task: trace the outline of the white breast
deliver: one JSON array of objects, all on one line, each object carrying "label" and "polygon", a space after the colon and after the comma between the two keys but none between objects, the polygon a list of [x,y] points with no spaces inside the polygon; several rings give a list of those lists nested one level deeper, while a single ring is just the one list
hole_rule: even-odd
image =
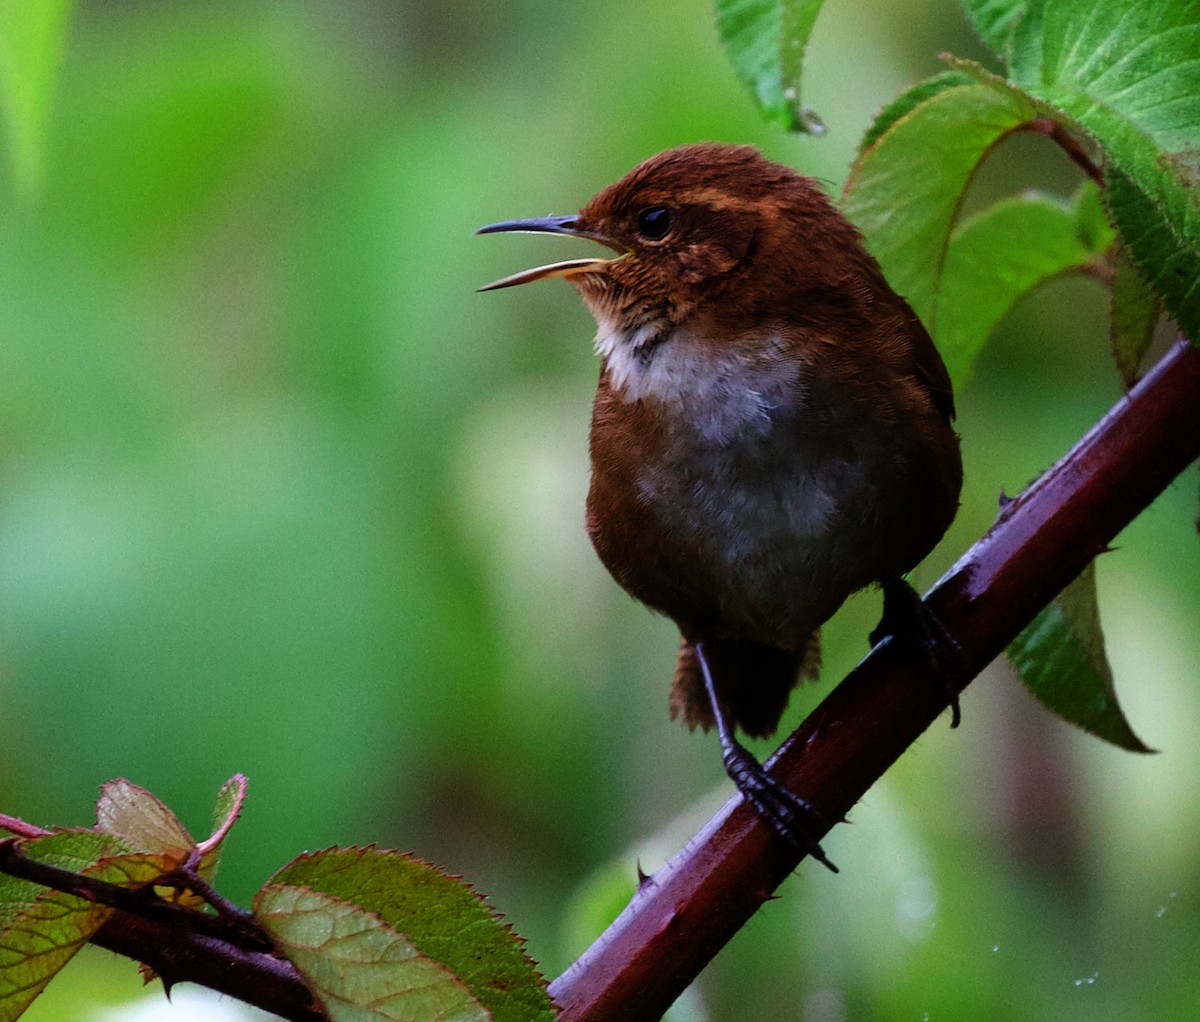
[{"label": "white breast", "polygon": [[779,357],[780,338],[770,337],[752,354],[743,347],[722,350],[683,333],[653,343],[651,330],[642,337],[619,334],[602,326],[595,345],[608,364],[611,386],[627,400],[659,401],[666,419],[666,458],[638,478],[639,501],[652,509],[666,528],[689,538],[688,546],[711,560],[711,575],[721,580],[723,592],[714,594],[729,619],[738,614],[743,634],[758,633],[763,641],[809,634],[859,582],[840,579],[847,507],[861,503],[868,480],[862,464],[829,455],[828,444],[804,429],[807,382],[799,362]]},{"label": "white breast", "polygon": [[718,447],[734,442],[746,433],[760,436],[769,431],[774,415],[781,409],[794,408],[801,398],[800,372],[794,361],[779,356],[785,345],[778,336],[769,336],[751,353],[745,346],[720,348],[682,330],[662,340],[660,327],[653,322],[626,333],[612,323],[601,320],[594,346],[609,368],[611,386],[629,402],[650,398],[662,402],[669,414],[676,413],[687,419],[705,442]]}]

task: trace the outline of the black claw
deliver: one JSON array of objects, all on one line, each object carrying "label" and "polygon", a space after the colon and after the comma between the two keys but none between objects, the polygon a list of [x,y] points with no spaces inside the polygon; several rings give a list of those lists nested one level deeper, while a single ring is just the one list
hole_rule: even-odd
[{"label": "black claw", "polygon": [[812,830],[828,829],[819,813],[805,800],[793,792],[768,772],[748,750],[734,739],[718,697],[701,642],[694,645],[712,707],[722,750],[725,769],[737,788],[777,835],[794,849],[813,858],[835,873],[839,870],[825,855],[818,841],[812,837]]}]

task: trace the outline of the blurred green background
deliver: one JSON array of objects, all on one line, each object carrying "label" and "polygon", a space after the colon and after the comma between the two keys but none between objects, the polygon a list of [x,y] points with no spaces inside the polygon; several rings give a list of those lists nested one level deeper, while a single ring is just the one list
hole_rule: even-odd
[{"label": "blurred green background", "polygon": [[[469,878],[506,914],[551,977],[573,960],[643,869],[656,867],[727,794],[715,741],[668,722],[665,702],[676,642],[672,626],[624,598],[594,558],[582,530],[587,424],[595,372],[591,319],[565,284],[478,296],[474,287],[511,271],[576,253],[575,244],[545,237],[472,238],[478,224],[573,209],[648,154],[690,139],[749,141],[839,189],[860,134],[886,100],[939,67],[938,51],[984,56],[949,0],[829,4],[813,35],[807,99],[831,129],[824,140],[788,138],[761,123],[719,49],[708,2],[652,0],[626,5],[519,3],[110,3],[82,3],[72,13],[35,189],[22,189],[18,155],[0,178],[0,809],[40,823],[87,824],[97,784],[120,775],[153,789],[202,834],[218,786],[236,770],[250,776],[250,802],[225,856],[220,886],[240,902],[301,849],[372,841],[412,851]],[[1120,693],[1135,729],[1160,755],[1138,757],[1109,748],[1043,713],[999,664],[966,693],[959,732],[940,721],[827,840],[840,877],[805,863],[672,1012],[677,1019],[1200,1019],[1200,741],[1196,473],[1190,470],[1100,561],[1102,608]],[[991,521],[1000,489],[1013,493],[1067,448],[1122,392],[1108,361],[1104,294],[1093,281],[1062,280],[1027,298],[1008,319],[958,400],[968,479],[960,519],[921,575],[929,585]],[[140,986],[131,963],[89,948],[28,1013],[33,1022],[127,1017]],[[1038,185],[1069,192],[1077,174],[1045,138],[1018,138],[995,154],[976,185],[977,197]],[[826,681],[795,697],[785,722],[793,725],[863,653],[879,597],[855,597],[827,629]]]}]

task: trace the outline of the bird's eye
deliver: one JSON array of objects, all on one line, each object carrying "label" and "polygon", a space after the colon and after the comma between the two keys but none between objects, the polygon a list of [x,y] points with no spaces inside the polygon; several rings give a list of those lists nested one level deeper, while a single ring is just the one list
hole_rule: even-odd
[{"label": "bird's eye", "polygon": [[655,205],[646,208],[639,212],[637,220],[638,230],[642,237],[654,241],[661,240],[668,232],[672,225],[672,212],[667,206]]}]

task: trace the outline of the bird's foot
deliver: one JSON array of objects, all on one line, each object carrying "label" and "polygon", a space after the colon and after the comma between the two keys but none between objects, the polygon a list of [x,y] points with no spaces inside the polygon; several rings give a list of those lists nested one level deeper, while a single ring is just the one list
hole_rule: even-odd
[{"label": "bird's foot", "polygon": [[836,873],[838,868],[829,861],[811,831],[817,828],[828,829],[819,813],[804,799],[797,795],[769,773],[755,757],[734,738],[733,731],[718,694],[704,644],[698,641],[693,646],[711,705],[720,742],[725,769],[737,788],[775,833],[796,850],[812,857]]},{"label": "bird's foot", "polygon": [[746,748],[736,741],[732,741],[723,749],[723,760],[726,771],[738,789],[776,833],[793,848],[814,858],[836,874],[839,870],[825,855],[817,839],[813,837],[811,831],[816,828],[827,829],[821,816],[807,801],[796,794],[770,774]]},{"label": "bird's foot", "polygon": [[888,636],[915,644],[951,710],[951,728],[958,727],[962,719],[958,697],[962,682],[969,673],[969,666],[961,646],[941,620],[924,602],[912,587],[901,578],[883,583],[884,609],[879,625],[870,633],[869,639],[873,647]]}]

